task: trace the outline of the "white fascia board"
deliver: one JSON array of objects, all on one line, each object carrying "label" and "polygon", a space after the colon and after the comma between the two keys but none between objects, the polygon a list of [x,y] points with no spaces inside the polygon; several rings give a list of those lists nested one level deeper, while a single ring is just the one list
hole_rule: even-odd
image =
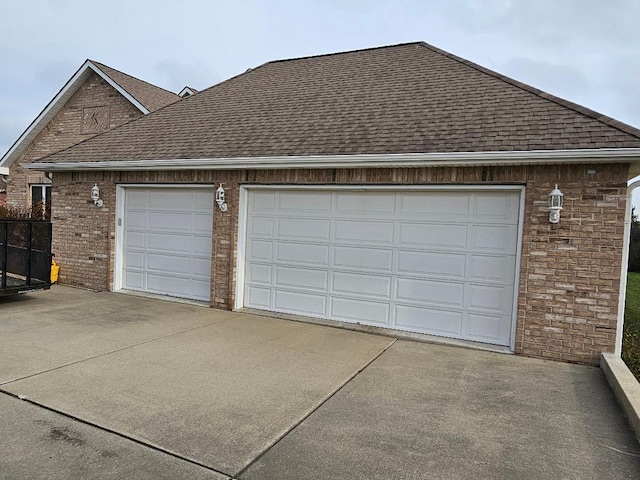
[{"label": "white fascia board", "polygon": [[534,151],[436,153],[422,153],[375,155],[292,156],[282,157],[248,157],[226,158],[141,160],[41,163],[23,165],[24,168],[42,171],[105,170],[110,171],[137,170],[228,170],[251,169],[284,169],[299,168],[310,169],[333,168],[382,168],[427,167],[501,166],[555,164],[628,163],[640,162],[640,148],[621,149],[542,150]]},{"label": "white fascia board", "polygon": [[0,167],[0,175],[9,175],[9,168],[7,167]]},{"label": "white fascia board", "polygon": [[26,147],[40,132],[46,125],[61,109],[88,77],[89,72],[95,72],[129,101],[144,114],[150,113],[145,107],[103,72],[88,59],[75,73],[15,142],[0,160],[0,167],[10,167],[17,157],[23,152]]},{"label": "white fascia board", "polygon": [[144,114],[150,113],[151,112],[134,97],[130,94],[122,87],[92,62],[88,60],[87,62],[89,67],[115,89],[124,97]]}]

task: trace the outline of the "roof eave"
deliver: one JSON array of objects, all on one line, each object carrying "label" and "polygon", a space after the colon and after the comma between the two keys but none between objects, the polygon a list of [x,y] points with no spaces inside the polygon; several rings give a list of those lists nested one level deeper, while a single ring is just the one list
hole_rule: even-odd
[{"label": "roof eave", "polygon": [[111,79],[92,62],[87,59],[83,64],[54,97],[14,143],[0,160],[0,167],[10,167],[13,162],[17,159],[27,146],[62,108],[86,80],[92,72],[96,73],[115,89],[144,114],[149,113],[149,110],[119,85]]},{"label": "roof eave", "polygon": [[101,170],[105,171],[158,170],[203,170],[284,169],[301,168],[310,169],[333,168],[391,168],[489,166],[501,166],[559,164],[625,163],[640,165],[640,148],[612,148],[604,149],[550,150],[522,151],[426,153],[391,154],[381,155],[372,154],[352,155],[257,157],[140,160],[71,162],[39,162],[23,165],[24,168],[48,172]]}]

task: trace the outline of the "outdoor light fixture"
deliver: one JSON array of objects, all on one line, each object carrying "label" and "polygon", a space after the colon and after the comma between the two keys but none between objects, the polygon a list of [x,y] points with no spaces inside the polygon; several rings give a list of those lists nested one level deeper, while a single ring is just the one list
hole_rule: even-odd
[{"label": "outdoor light fixture", "polygon": [[554,188],[549,195],[549,222],[553,224],[559,223],[560,217],[560,212],[563,208],[563,194],[558,188],[557,183]]},{"label": "outdoor light fixture", "polygon": [[96,183],[94,183],[94,185],[91,189],[91,199],[94,203],[96,205],[99,207],[103,207],[103,201],[100,197],[100,196],[99,188]]},{"label": "outdoor light fixture", "polygon": [[225,202],[225,191],[222,186],[222,184],[220,184],[220,185],[216,191],[216,197],[215,195],[216,204],[217,202],[219,208],[222,212],[226,212],[228,207],[226,203]]}]

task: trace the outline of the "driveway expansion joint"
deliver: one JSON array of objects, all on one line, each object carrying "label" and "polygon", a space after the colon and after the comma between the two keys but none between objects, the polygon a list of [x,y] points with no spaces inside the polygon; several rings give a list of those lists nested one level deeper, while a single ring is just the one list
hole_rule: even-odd
[{"label": "driveway expansion joint", "polygon": [[391,342],[387,345],[347,379],[332,392],[320,401],[315,407],[311,408],[309,412],[288,428],[284,433],[279,436],[261,452],[257,455],[232,477],[232,480],[240,479],[241,475],[245,473],[249,468],[292,432],[309,417],[319,409],[328,401],[336,395],[347,385],[357,377],[367,368],[393,346],[399,339],[391,339]]},{"label": "driveway expansion joint", "polygon": [[230,479],[234,478],[231,474],[218,470],[210,466],[191,458],[184,456],[172,451],[144,441],[135,437],[128,435],[93,422],[88,421],[81,418],[30,399],[25,396],[12,393],[0,388],[0,393],[12,397],[30,404],[37,407],[64,417],[77,422],[117,436],[126,440],[131,441],[139,445],[200,467],[212,472],[229,477]]},{"label": "driveway expansion joint", "polygon": [[97,355],[81,359],[38,372],[20,377],[4,381],[0,381],[0,387],[6,385],[51,372],[88,361],[103,357],[147,344],[201,328],[210,326],[214,324],[218,324],[232,320],[232,318],[211,322],[175,332],[138,343],[113,350]]}]

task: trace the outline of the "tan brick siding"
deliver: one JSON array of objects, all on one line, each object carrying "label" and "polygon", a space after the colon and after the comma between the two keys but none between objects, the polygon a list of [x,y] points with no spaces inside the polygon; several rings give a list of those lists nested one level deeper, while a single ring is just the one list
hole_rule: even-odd
[{"label": "tan brick siding", "polygon": [[[60,282],[101,290],[112,288],[115,234],[115,189],[117,184],[143,183],[156,184],[224,184],[229,209],[225,214],[214,208],[214,228],[211,306],[231,310],[235,300],[239,189],[240,185],[269,184],[347,185],[352,184],[423,185],[447,184],[484,185],[498,184],[525,185],[526,189],[515,352],[521,355],[597,365],[600,353],[614,350],[626,202],[627,164],[585,166],[528,166],[516,167],[289,170],[63,173],[56,174],[53,205],[54,229],[54,250],[61,265]],[[565,204],[560,223],[554,226],[548,222],[547,199],[556,182],[565,195]],[[105,204],[100,210],[89,201],[89,191],[95,181],[99,184]],[[586,173],[592,168],[596,174]]]},{"label": "tan brick siding", "polygon": [[83,118],[83,109],[91,107],[108,107],[108,116],[109,120],[107,128],[113,128],[139,117],[143,114],[97,74],[93,73],[27,147],[23,153],[16,159],[10,167],[9,182],[7,188],[7,201],[10,205],[21,208],[29,206],[30,200],[29,184],[49,182],[40,172],[27,170],[20,166],[71,146],[96,134],[82,134]]}]

